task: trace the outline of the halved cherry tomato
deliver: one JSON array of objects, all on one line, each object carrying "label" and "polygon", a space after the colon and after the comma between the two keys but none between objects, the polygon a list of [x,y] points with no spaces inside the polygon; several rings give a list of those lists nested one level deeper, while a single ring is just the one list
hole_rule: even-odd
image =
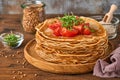
[{"label": "halved cherry tomato", "polygon": [[77,35],[78,34],[78,30],[74,29],[70,30],[65,29],[67,28],[62,28],[61,31],[61,35],[67,37],[73,37]]},{"label": "halved cherry tomato", "polygon": [[83,32],[84,35],[90,35],[91,33],[91,32],[89,28],[85,28]]},{"label": "halved cherry tomato", "polygon": [[79,25],[77,26],[73,26],[74,29],[78,30],[79,34],[83,34],[84,29],[83,25]]},{"label": "halved cherry tomato", "polygon": [[53,29],[53,34],[57,36],[61,36],[60,31],[61,33],[61,27],[56,28],[54,31]]},{"label": "halved cherry tomato", "polygon": [[49,28],[53,30],[54,30],[59,27],[61,27],[61,23],[60,22],[56,22],[58,23],[55,23],[48,25]]},{"label": "halved cherry tomato", "polygon": [[85,26],[89,27],[91,25],[88,23],[84,23],[84,27]]},{"label": "halved cherry tomato", "polygon": [[78,15],[77,17],[76,15],[76,19],[79,19]]}]

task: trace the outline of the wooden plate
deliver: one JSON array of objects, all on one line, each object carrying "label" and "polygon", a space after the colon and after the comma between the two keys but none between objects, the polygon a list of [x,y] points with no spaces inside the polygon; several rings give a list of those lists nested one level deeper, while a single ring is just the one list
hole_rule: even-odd
[{"label": "wooden plate", "polygon": [[[33,40],[29,41],[25,47],[24,50],[24,55],[28,62],[34,66],[44,71],[53,72],[54,73],[69,74],[75,74],[86,73],[92,71],[95,64],[95,63],[80,64],[71,64],[67,65],[69,64],[66,65],[54,63],[49,62],[44,60],[36,53],[34,47],[35,49],[36,42],[34,38]],[[113,45],[109,44],[109,52],[108,50],[109,54],[113,49],[112,50],[112,46]]]}]

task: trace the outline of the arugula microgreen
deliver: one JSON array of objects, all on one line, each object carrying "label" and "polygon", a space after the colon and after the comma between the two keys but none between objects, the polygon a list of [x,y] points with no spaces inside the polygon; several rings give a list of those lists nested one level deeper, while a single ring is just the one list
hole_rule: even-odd
[{"label": "arugula microgreen", "polygon": [[84,20],[80,18],[76,18],[76,16],[72,15],[65,15],[65,16],[60,18],[59,16],[59,18],[62,23],[62,27],[64,27],[70,30],[73,29],[73,26],[83,23],[84,23]]},{"label": "arugula microgreen", "polygon": [[4,39],[3,39],[5,43],[6,41],[7,45],[12,46],[10,47],[14,47],[18,44],[19,38],[20,37],[16,37],[18,36],[12,33],[7,34],[5,37],[4,35]]}]

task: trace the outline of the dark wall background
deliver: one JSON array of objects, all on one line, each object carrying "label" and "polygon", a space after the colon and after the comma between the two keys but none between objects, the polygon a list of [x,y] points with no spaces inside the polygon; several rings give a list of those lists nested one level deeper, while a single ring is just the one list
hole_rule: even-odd
[{"label": "dark wall background", "polygon": [[[46,3],[46,13],[49,14],[62,14],[70,12],[72,12],[76,14],[101,14],[101,13],[103,14],[109,11],[110,5],[113,3],[118,4],[116,5],[120,6],[119,3],[120,5],[120,0],[40,0]],[[25,0],[0,0],[0,14],[21,14],[22,12],[22,10],[20,6],[24,1],[27,1]],[[120,10],[119,8],[116,12],[116,14],[120,14]]]}]

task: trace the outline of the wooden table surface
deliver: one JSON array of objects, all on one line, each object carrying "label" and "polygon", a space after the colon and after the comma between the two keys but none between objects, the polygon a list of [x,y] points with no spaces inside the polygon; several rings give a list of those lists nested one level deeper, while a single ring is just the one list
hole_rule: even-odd
[{"label": "wooden table surface", "polygon": [[[20,15],[0,15],[0,34],[4,32],[8,32],[12,30],[12,31],[16,31],[20,32],[24,34],[24,41],[23,43],[19,48],[15,49],[11,49],[5,48],[2,44],[1,42],[0,45],[0,80],[120,80],[120,78],[100,78],[92,75],[92,71],[91,73],[75,75],[67,75],[55,74],[47,72],[42,71],[39,69],[35,67],[28,63],[24,57],[24,53],[23,50],[25,46],[30,40],[34,38],[34,34],[32,34],[24,32],[24,31],[21,24],[22,16]],[[117,46],[120,42],[120,27],[118,30],[118,35],[115,39],[111,40],[110,40],[114,47],[118,47]],[[57,16],[59,15],[47,15],[46,18],[48,18]],[[120,17],[119,15],[118,15],[117,16],[119,19]]]}]

